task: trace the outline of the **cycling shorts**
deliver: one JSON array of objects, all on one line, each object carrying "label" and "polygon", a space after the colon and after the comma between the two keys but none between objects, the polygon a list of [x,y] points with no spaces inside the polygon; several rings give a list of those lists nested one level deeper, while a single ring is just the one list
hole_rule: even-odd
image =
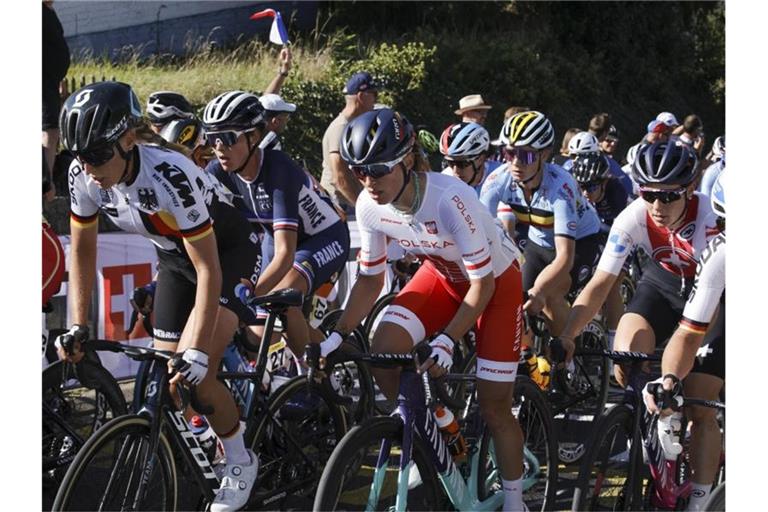
[{"label": "cycling shorts", "polygon": [[[154,298],[154,337],[159,340],[175,343],[179,341],[183,330],[195,301],[197,277],[195,270],[189,258],[179,253],[174,253],[158,249],[158,266],[157,283]],[[241,278],[252,279],[258,268],[259,247],[255,236],[251,239],[243,238],[240,243],[219,252],[219,260],[222,273],[222,286],[219,299],[219,304],[235,313],[240,321],[248,325],[256,324],[255,315],[236,296],[234,290]]]},{"label": "cycling shorts", "polygon": [[[294,262],[292,268],[305,278],[308,292],[305,297],[310,299],[316,290],[325,283],[335,282],[345,266],[350,253],[350,235],[346,223],[339,223],[299,243],[294,256]],[[271,234],[266,234],[262,243],[261,262],[262,271],[268,266],[274,256],[274,239]],[[262,324],[267,315],[266,309],[258,308],[259,324]]]},{"label": "cycling shorts", "polygon": [[[569,273],[571,278],[571,285],[569,294],[579,290],[589,281],[596,268],[605,245],[606,235],[598,232],[575,241],[575,252],[573,265]],[[556,253],[555,249],[547,249],[529,240],[523,251],[524,258],[523,271],[523,289],[527,291],[531,289],[542,270],[555,259]]]},{"label": "cycling shorts", "polygon": [[45,305],[50,299],[54,295],[58,292],[65,272],[65,258],[62,246],[57,236],[48,223],[42,222],[42,304]]},{"label": "cycling shorts", "polygon": [[[495,280],[495,292],[476,323],[477,377],[488,381],[514,382],[517,371],[522,330],[522,299],[521,274],[516,261]],[[384,312],[381,320],[395,323],[407,330],[414,345],[444,329],[453,318],[469,288],[469,282],[456,283],[449,281],[427,260]]]},{"label": "cycling shorts", "polygon": [[715,376],[725,380],[725,302],[724,297],[720,302],[719,309],[715,320],[705,336],[694,363],[691,373],[702,373]]},{"label": "cycling shorts", "polygon": [[643,317],[653,327],[657,346],[667,340],[672,334],[682,316],[684,301],[660,290],[657,286],[645,279],[641,279],[630,302],[627,306],[626,313],[635,313]]}]

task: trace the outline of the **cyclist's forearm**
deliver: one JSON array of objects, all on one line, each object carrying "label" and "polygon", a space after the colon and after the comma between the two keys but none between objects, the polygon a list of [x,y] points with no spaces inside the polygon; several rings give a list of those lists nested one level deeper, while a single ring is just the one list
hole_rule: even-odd
[{"label": "cyclist's forearm", "polygon": [[337,323],[336,328],[341,333],[347,334],[353,331],[363,320],[370,312],[384,284],[384,272],[379,274],[370,276],[359,275],[351,291],[345,307],[344,312]]},{"label": "cyclist's forearm", "polygon": [[678,327],[673,335],[664,351],[662,358],[661,369],[662,375],[672,374],[676,376],[681,380],[686,377],[693,367],[694,360],[698,349],[701,345],[703,335],[685,330],[685,329]]},{"label": "cyclist's forearm", "polygon": [[561,334],[564,337],[573,338],[579,335],[583,329],[596,315],[604,303],[617,277],[601,270],[598,270],[579,295],[574,302],[565,327]]},{"label": "cyclist's forearm", "polygon": [[68,289],[69,301],[69,307],[73,324],[87,325],[90,301],[96,274],[97,246],[96,241],[97,227],[82,228],[71,225],[72,238]]}]

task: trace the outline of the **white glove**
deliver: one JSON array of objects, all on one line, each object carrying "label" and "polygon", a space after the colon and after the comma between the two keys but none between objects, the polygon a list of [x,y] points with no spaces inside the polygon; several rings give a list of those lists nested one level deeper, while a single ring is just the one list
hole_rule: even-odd
[{"label": "white glove", "polygon": [[334,331],[320,344],[321,350],[321,357],[325,358],[332,352],[339,348],[344,339],[344,337],[338,331]]},{"label": "white glove", "polygon": [[187,382],[193,385],[199,384],[204,378],[208,371],[208,354],[197,349],[191,348],[184,351],[183,355],[174,357],[171,362],[171,367],[177,371]]},{"label": "white glove", "polygon": [[453,362],[453,352],[454,342],[447,334],[441,333],[428,344],[432,347],[431,357],[437,365],[446,370],[450,370]]}]

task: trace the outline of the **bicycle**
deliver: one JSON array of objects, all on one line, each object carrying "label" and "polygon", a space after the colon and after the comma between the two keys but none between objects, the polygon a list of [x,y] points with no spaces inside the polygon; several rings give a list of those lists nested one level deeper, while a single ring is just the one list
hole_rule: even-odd
[{"label": "bicycle", "polygon": [[[151,381],[147,387],[147,398],[140,413],[116,418],[108,423],[86,442],[67,471],[54,503],[54,510],[96,509],[167,510],[202,508],[212,500],[220,482],[215,470],[184,417],[187,393],[183,391],[181,405],[174,399],[168,385],[167,362],[174,354],[153,349],[111,343],[105,349],[123,353],[136,361],[151,360],[156,362]],[[299,413],[284,410],[288,402],[307,390],[307,378],[298,376],[279,387],[268,399],[257,392],[246,414],[245,442],[260,458],[259,472],[249,504],[253,508],[272,508],[283,505],[289,497],[307,498],[314,490],[323,464],[346,431],[345,412],[331,400],[325,388],[313,386],[311,391],[318,396],[316,407]],[[254,380],[258,383],[266,365],[266,355],[276,316],[289,307],[301,304],[302,294],[291,289],[249,299],[250,306],[261,305],[269,312],[255,372],[220,372],[218,378]],[[196,505],[178,503],[182,476],[194,481],[201,494]],[[201,414],[211,414],[211,408],[198,403],[193,388],[188,401]],[[189,500],[195,497],[184,493]]]},{"label": "bicycle", "polygon": [[[87,439],[110,419],[127,413],[126,402],[118,383],[109,371],[104,368],[95,352],[89,349],[81,361],[75,364],[60,360],[54,362],[43,370],[42,375],[43,392],[42,409],[42,441],[43,491],[44,505],[50,506],[66,470]],[[73,379],[79,381],[81,388],[69,385]]]},{"label": "bicycle", "polygon": [[[369,364],[389,368],[401,368],[397,408],[389,417],[374,417],[351,429],[334,450],[322,474],[315,499],[313,510],[351,509],[444,510],[446,506],[444,490],[452,505],[459,510],[496,510],[502,505],[504,498],[492,440],[476,409],[474,392],[470,392],[470,403],[466,405],[450,396],[442,383],[452,378],[461,381],[474,381],[474,375],[452,375],[439,379],[431,379],[427,372],[418,376],[415,362],[429,356],[429,346],[419,345],[416,358],[413,354],[330,354],[328,360],[351,357]],[[531,508],[545,510],[553,503],[557,478],[556,444],[553,437],[549,410],[538,388],[526,377],[520,377],[515,386],[515,411],[524,434],[524,497]],[[451,456],[430,409],[433,403],[432,385],[440,403],[454,410],[473,409],[460,422],[469,446],[468,460],[458,465]],[[317,358],[308,353],[312,373],[317,366]]]},{"label": "bicycle", "polygon": [[[686,451],[675,460],[666,460],[657,437],[657,417],[647,413],[641,395],[642,389],[650,379],[650,375],[640,370],[635,364],[629,378],[623,401],[604,413],[597,421],[591,443],[582,460],[576,485],[571,510],[640,510],[655,507],[665,509],[679,509],[691,494],[691,484],[686,479],[683,467]],[[636,363],[660,360],[659,355],[634,352],[624,352],[603,350],[601,355],[611,359],[616,363]],[[696,405],[724,409],[726,405],[715,401],[685,398],[682,406]]]}]

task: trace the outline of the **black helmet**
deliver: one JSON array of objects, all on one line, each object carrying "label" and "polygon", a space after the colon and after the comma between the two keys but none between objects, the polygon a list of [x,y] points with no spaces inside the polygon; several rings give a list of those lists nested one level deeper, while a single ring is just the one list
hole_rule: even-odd
[{"label": "black helmet", "polygon": [[81,88],[70,95],[64,103],[60,116],[60,127],[62,142],[65,148],[76,154],[81,154],[112,147],[121,135],[141,121],[141,109],[138,99],[130,86],[120,82],[106,81],[91,84]]},{"label": "black helmet", "polygon": [[580,155],[573,161],[572,174],[578,183],[583,184],[603,179],[609,176],[610,165],[606,156],[595,152]]},{"label": "black helmet", "polygon": [[205,107],[202,120],[204,131],[209,132],[228,130],[248,130],[255,127],[263,128],[265,124],[264,117],[265,111],[257,96],[243,91],[229,91],[221,94],[209,102]]},{"label": "black helmet", "polygon": [[164,124],[176,119],[189,119],[194,117],[194,110],[189,102],[184,96],[179,93],[168,91],[158,91],[150,94],[147,103],[146,113],[151,123],[156,124]]},{"label": "black helmet", "polygon": [[413,146],[415,138],[413,127],[409,121],[399,113],[389,108],[385,108],[367,112],[351,120],[344,129],[341,140],[340,150],[341,158],[351,165],[367,165],[394,161],[406,155]]},{"label": "black helmet", "polygon": [[169,142],[185,146],[191,150],[193,150],[203,143],[203,134],[201,122],[194,117],[193,119],[176,119],[165,125],[159,134],[162,138]]},{"label": "black helmet", "polygon": [[696,154],[688,145],[673,140],[666,142],[657,142],[640,146],[632,168],[632,177],[639,186],[653,185],[671,185],[688,186],[696,177],[698,162]]}]

